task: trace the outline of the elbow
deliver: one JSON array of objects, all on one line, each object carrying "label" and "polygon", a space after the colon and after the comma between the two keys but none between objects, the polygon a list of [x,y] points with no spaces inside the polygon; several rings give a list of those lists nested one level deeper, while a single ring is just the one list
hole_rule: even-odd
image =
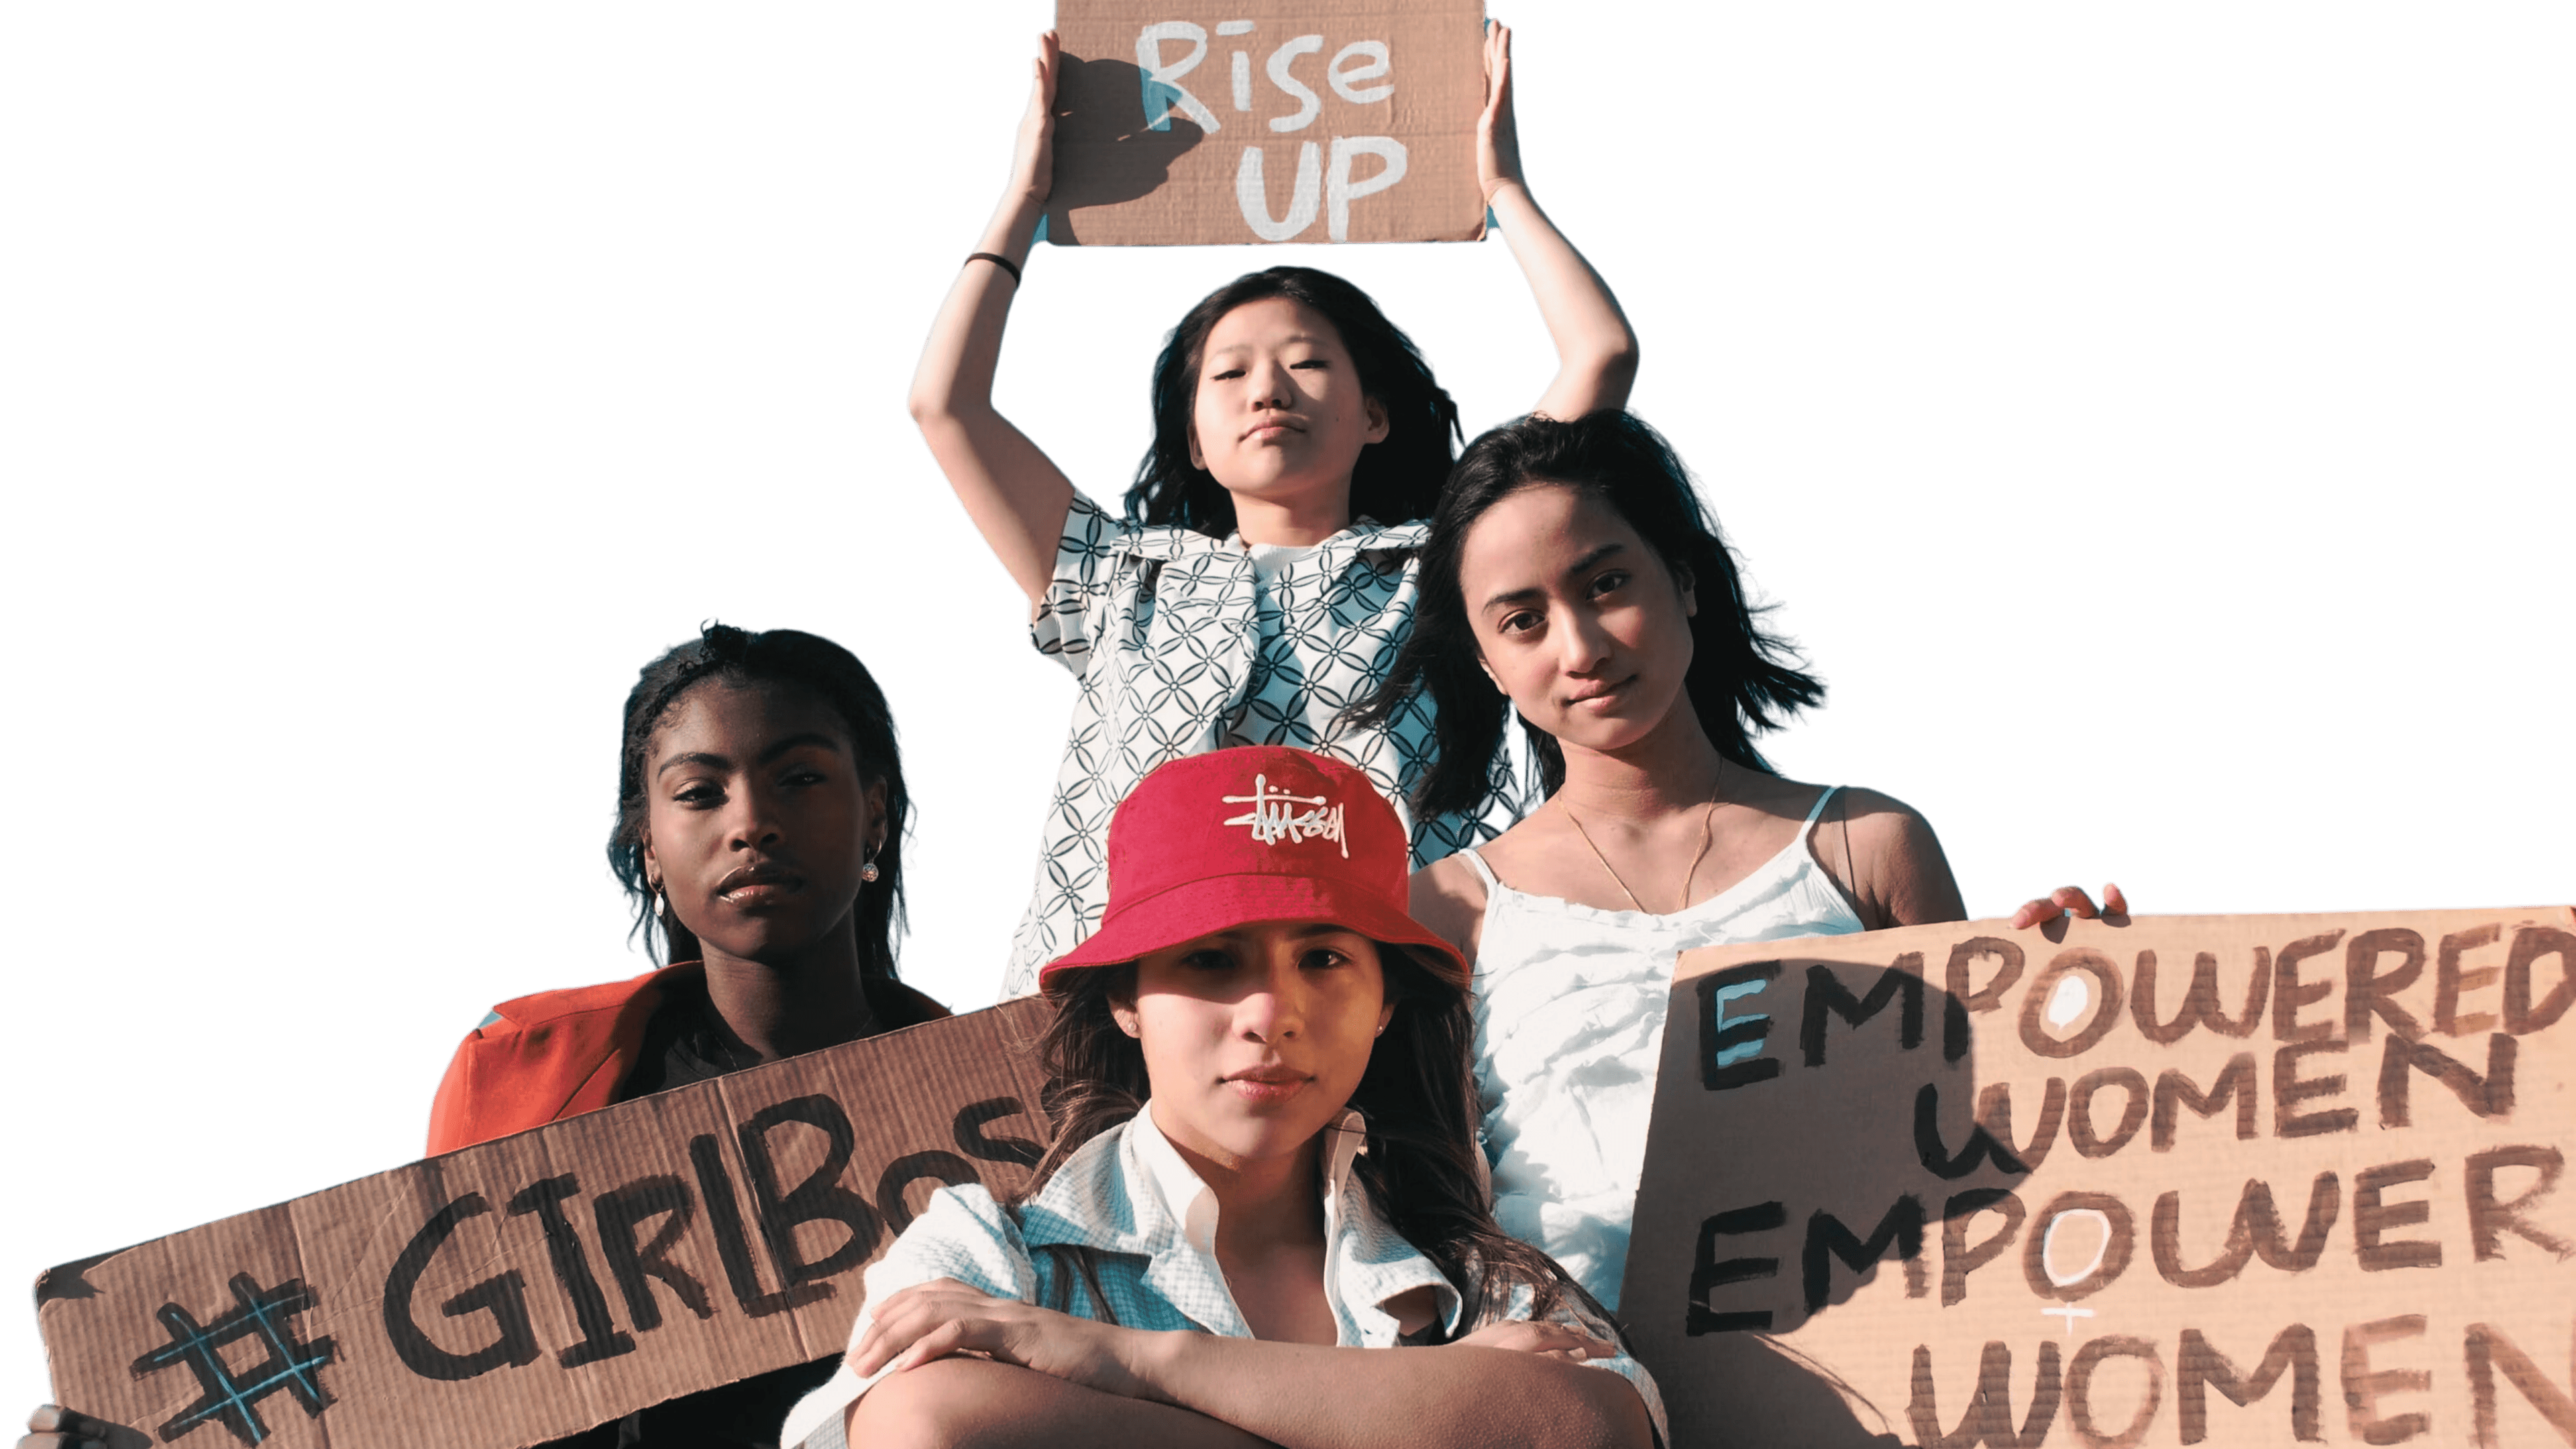
[{"label": "elbow", "polygon": [[916,384],[907,396],[907,411],[917,426],[926,433],[955,418],[956,411],[945,389]]},{"label": "elbow", "polygon": [[1601,379],[1605,406],[1624,406],[1639,371],[1640,349],[1635,333],[1623,325],[1615,338],[1609,340],[1596,359],[1595,368]]}]

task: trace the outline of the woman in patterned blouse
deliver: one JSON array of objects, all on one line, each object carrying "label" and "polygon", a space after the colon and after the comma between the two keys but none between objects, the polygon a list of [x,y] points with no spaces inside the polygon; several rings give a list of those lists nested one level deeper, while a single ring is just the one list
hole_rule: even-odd
[{"label": "woman in patterned blouse", "polygon": [[[1050,810],[1033,899],[1015,939],[1004,995],[1033,991],[1038,965],[1075,947],[1097,923],[1106,898],[1102,842],[1110,811],[1139,778],[1165,760],[1230,745],[1281,744],[1321,750],[1359,765],[1400,810],[1434,755],[1428,702],[1380,725],[1351,729],[1336,718],[1375,689],[1410,627],[1422,520],[1452,461],[1457,411],[1409,340],[1347,281],[1306,268],[1273,268],[1228,283],[1183,317],[1153,371],[1155,436],[1118,520],[1082,496],[1049,458],[992,407],[991,388],[1010,302],[1051,186],[1056,44],[1043,36],[1009,188],[936,319],[911,391],[911,411],[970,516],[1033,605],[1035,642],[1079,677],[1082,688]],[[1493,25],[1487,38],[1487,102],[1479,125],[1478,166],[1488,203],[1533,289],[1561,363],[1536,410],[1562,419],[1623,405],[1636,369],[1636,342],[1607,287],[1537,207],[1521,177],[1511,106],[1508,29]],[[1407,822],[1417,864],[1495,835],[1517,815],[1505,775],[1493,770],[1491,788],[1462,808]]]}]

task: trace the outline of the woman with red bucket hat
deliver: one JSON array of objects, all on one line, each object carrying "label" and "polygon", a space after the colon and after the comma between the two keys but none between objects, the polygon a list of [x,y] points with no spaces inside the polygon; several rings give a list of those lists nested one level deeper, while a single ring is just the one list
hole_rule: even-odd
[{"label": "woman with red bucket hat", "polygon": [[781,1442],[830,1449],[846,1443],[1646,1445],[1662,1437],[1658,1393],[1591,1299],[1547,1256],[1502,1234],[1485,1207],[1468,1082],[1472,1028],[1459,953],[1408,916],[1405,829],[1361,770],[1292,748],[1255,746],[1186,757],[1155,769],[1120,806],[1108,831],[1109,901],[1100,930],[1045,968],[1040,987],[1058,1011],[1043,1040],[1056,1136],[1027,1193],[1003,1204],[978,1185],[944,1188],[866,1276],[867,1297],[841,1371],[788,1416]]}]

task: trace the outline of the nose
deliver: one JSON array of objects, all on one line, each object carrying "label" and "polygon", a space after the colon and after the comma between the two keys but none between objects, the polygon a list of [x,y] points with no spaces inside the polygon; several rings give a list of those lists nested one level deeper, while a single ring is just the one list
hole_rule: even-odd
[{"label": "nose", "polygon": [[1276,1045],[1296,1038],[1302,1031],[1307,1010],[1307,986],[1293,961],[1276,965],[1236,1002],[1236,1028],[1244,1040]]},{"label": "nose", "polygon": [[778,813],[768,791],[755,787],[735,791],[727,807],[726,827],[728,849],[739,850],[772,847],[782,838]]},{"label": "nose", "polygon": [[1274,362],[1263,362],[1248,373],[1247,380],[1250,384],[1250,405],[1257,410],[1281,409],[1289,405],[1291,389],[1288,370]]},{"label": "nose", "polygon": [[1552,621],[1560,653],[1560,671],[1569,675],[1586,675],[1597,671],[1613,652],[1609,633],[1587,609],[1566,610],[1561,626]]}]

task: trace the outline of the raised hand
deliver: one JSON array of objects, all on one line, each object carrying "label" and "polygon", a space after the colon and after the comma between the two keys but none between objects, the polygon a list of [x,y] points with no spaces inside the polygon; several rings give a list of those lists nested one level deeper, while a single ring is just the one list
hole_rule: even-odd
[{"label": "raised hand", "polygon": [[1052,177],[1053,103],[1061,60],[1058,32],[1050,30],[1040,34],[1030,98],[1015,145],[1011,184],[1013,191],[1042,204],[1050,194]]},{"label": "raised hand", "polygon": [[2026,902],[2015,912],[2010,924],[2016,929],[2026,929],[2065,916],[2093,919],[2104,916],[2126,916],[2129,907],[2118,885],[2105,883],[2099,909],[2089,895],[2080,888],[2072,886],[2061,887],[2045,898],[2036,898]]},{"label": "raised hand", "polygon": [[1512,100],[1509,27],[1496,22],[1488,24],[1484,49],[1485,103],[1478,125],[1477,162],[1481,191],[1489,202],[1503,184],[1523,181]]}]

